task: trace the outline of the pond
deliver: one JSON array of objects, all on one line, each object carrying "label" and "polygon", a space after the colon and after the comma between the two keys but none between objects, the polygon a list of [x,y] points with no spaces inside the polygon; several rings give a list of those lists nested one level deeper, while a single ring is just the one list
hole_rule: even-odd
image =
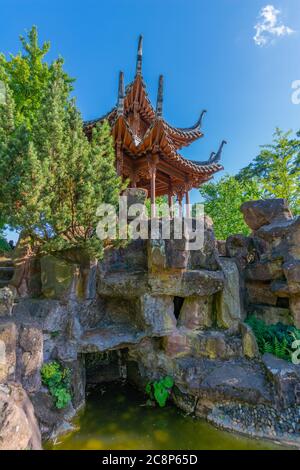
[{"label": "pond", "polygon": [[95,389],[88,395],[85,409],[75,422],[78,429],[72,433],[57,440],[55,444],[46,444],[45,448],[55,450],[167,450],[216,450],[220,449],[247,450],[280,449],[281,448],[269,442],[258,441],[249,439],[216,429],[204,420],[188,416],[171,404],[162,409],[145,406],[145,396],[127,384],[112,383]]}]

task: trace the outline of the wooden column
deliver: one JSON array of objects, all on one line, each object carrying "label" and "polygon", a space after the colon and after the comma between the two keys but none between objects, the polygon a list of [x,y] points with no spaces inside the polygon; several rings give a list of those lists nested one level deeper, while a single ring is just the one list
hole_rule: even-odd
[{"label": "wooden column", "polygon": [[173,200],[173,188],[172,181],[169,182],[168,193],[168,202],[170,214],[171,219],[174,215]]},{"label": "wooden column", "polygon": [[156,217],[156,206],[155,202],[156,198],[156,165],[154,164],[150,166],[150,176],[151,196],[151,204],[152,214],[151,212],[152,217]]},{"label": "wooden column", "polygon": [[123,157],[122,148],[122,144],[121,142],[117,142],[116,147],[116,160],[117,172],[118,176],[122,176],[123,170]]},{"label": "wooden column", "polygon": [[190,208],[189,206],[190,202],[189,191],[187,190],[185,195],[186,197],[186,217],[188,217],[189,219],[190,215]]},{"label": "wooden column", "polygon": [[172,215],[173,205],[173,198],[172,193],[169,192],[168,195],[168,203],[170,211],[170,215]]},{"label": "wooden column", "polygon": [[158,153],[155,153],[151,155],[148,155],[147,160],[148,158],[149,176],[150,176],[151,200],[152,211],[151,215],[152,217],[156,217],[156,207],[155,203],[156,195],[156,179],[157,165],[159,161],[159,157]]},{"label": "wooden column", "polygon": [[177,197],[179,205],[179,217],[182,217],[182,204],[183,196],[182,192],[178,192]]}]

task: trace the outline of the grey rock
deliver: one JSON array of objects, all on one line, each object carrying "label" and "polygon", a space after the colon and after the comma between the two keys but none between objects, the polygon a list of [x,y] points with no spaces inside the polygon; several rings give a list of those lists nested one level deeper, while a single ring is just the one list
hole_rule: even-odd
[{"label": "grey rock", "polygon": [[31,400],[34,407],[35,413],[37,419],[42,433],[43,439],[49,439],[54,429],[58,427],[65,420],[68,415],[74,416],[74,409],[71,404],[65,409],[60,409],[60,410],[55,407],[53,398],[49,394],[48,390],[43,387],[40,391],[31,396]]},{"label": "grey rock", "polygon": [[193,296],[185,298],[181,309],[178,324],[179,327],[184,327],[188,329],[196,330],[211,327],[212,325],[213,313],[212,296]]},{"label": "grey rock", "polygon": [[222,290],[224,283],[224,274],[220,271],[196,270],[194,271],[185,271],[166,275],[158,274],[149,276],[149,285],[154,296],[155,295],[166,295],[183,297],[196,296],[203,296],[212,295]]},{"label": "grey rock", "polygon": [[7,316],[11,316],[15,297],[15,289],[12,287],[5,287],[1,289],[0,290],[0,317]]},{"label": "grey rock", "polygon": [[138,343],[146,334],[128,326],[126,330],[124,329],[124,325],[112,325],[105,328],[99,328],[85,332],[81,338],[77,348],[80,353],[87,353],[102,352],[106,350],[122,349],[130,345]]},{"label": "grey rock", "polygon": [[273,324],[280,322],[287,325],[293,325],[294,321],[290,311],[288,308],[275,307],[264,305],[250,305],[248,311],[250,315],[253,315],[262,320],[268,325]]},{"label": "grey rock", "polygon": [[37,421],[36,420],[33,407],[26,393],[19,384],[11,383],[5,387],[7,388],[0,387],[0,450],[41,450],[41,437]]},{"label": "grey rock", "polygon": [[28,393],[33,393],[38,391],[41,386],[40,370],[43,362],[43,334],[41,329],[33,326],[23,325],[20,329],[18,344],[18,375],[23,386]]},{"label": "grey rock", "polygon": [[243,352],[245,356],[251,359],[258,357],[260,357],[259,349],[257,343],[255,336],[250,326],[245,323],[241,323],[240,325],[240,329],[242,336],[242,338]]},{"label": "grey rock", "polygon": [[288,220],[292,218],[292,215],[287,202],[285,199],[269,199],[265,200],[262,200],[245,202],[241,207],[241,210],[244,216],[245,221],[252,230],[256,230],[265,225],[268,225],[275,222],[279,222]]},{"label": "grey rock", "polygon": [[270,379],[274,383],[276,392],[276,401],[278,405],[284,408],[300,404],[297,392],[300,385],[300,365],[295,365],[293,364],[278,358],[270,354],[265,354],[262,359]]},{"label": "grey rock", "polygon": [[217,307],[217,323],[219,327],[228,328],[237,327],[238,323],[242,320],[243,316],[242,308],[240,298],[240,291],[239,272],[236,264],[233,259],[223,258],[220,261],[224,275],[224,287],[218,296]]},{"label": "grey rock", "polygon": [[140,299],[141,305],[141,309],[142,321],[148,334],[153,335],[164,336],[169,334],[175,329],[176,325],[176,320],[174,314],[174,305],[173,298],[169,296],[164,295],[158,296],[153,296],[146,294]]},{"label": "grey rock", "polygon": [[17,337],[18,335],[16,326],[14,322],[2,322],[0,325],[0,383],[3,383],[7,381],[14,381],[16,372],[16,353]]}]

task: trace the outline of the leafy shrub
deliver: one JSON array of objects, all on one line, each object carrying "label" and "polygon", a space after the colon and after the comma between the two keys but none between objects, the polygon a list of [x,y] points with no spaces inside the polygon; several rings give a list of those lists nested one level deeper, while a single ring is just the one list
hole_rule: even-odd
[{"label": "leafy shrub", "polygon": [[258,319],[253,316],[249,316],[246,322],[252,329],[255,335],[258,345],[261,354],[270,353],[282,359],[289,361],[291,361],[291,356],[294,351],[293,350],[292,345],[295,340],[300,339],[300,330],[293,326],[290,326],[279,323],[272,325],[268,325],[262,320]]},{"label": "leafy shrub", "polygon": [[71,371],[67,368],[63,368],[57,361],[52,361],[52,362],[44,364],[41,369],[41,376],[43,384],[48,387],[49,391],[55,402],[55,406],[59,409],[65,408],[69,404],[71,400],[70,385]]},{"label": "leafy shrub", "polygon": [[6,252],[11,251],[11,247],[10,245],[4,238],[0,237],[0,252]]},{"label": "leafy shrub", "polygon": [[170,394],[172,388],[174,384],[174,381],[172,377],[167,376],[157,381],[152,381],[148,382],[145,389],[147,394],[150,398],[151,400],[155,400],[158,404],[160,407],[164,407]]}]

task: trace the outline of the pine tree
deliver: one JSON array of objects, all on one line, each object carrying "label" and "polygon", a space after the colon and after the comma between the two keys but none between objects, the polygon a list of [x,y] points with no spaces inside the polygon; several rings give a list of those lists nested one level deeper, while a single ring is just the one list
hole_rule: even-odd
[{"label": "pine tree", "polygon": [[[25,231],[31,238],[33,243],[37,242],[41,252],[55,252],[72,248],[82,248],[92,256],[101,256],[102,244],[96,235],[97,217],[97,208],[102,203],[117,204],[122,184],[116,173],[114,147],[109,125],[106,121],[94,131],[91,142],[89,142],[83,131],[83,122],[74,100],[70,99],[70,80],[63,70],[63,61],[59,59],[47,68],[47,76],[41,92],[36,95],[34,89],[29,87],[28,94],[32,99],[26,100],[27,87],[17,89],[21,79],[19,73],[15,76],[2,57],[0,72],[6,79],[7,99],[5,105],[0,105],[0,175],[2,184],[0,190],[0,213],[4,215],[6,222],[13,227]],[[22,42],[28,56],[15,59],[17,64],[20,59],[26,72],[28,63],[37,70],[31,70],[31,78],[39,82],[44,70],[41,61],[47,48],[38,49],[37,38],[33,32],[28,43]],[[12,89],[7,85],[12,81]],[[28,78],[25,72],[25,83]]]},{"label": "pine tree", "polygon": [[30,134],[24,124],[15,127],[15,107],[11,92],[6,85],[6,103],[0,106],[0,173],[1,177],[0,198],[0,211],[3,218],[7,224],[15,228],[30,229],[38,222],[39,216],[39,210],[40,190],[43,185],[43,180],[40,161],[39,160],[33,143],[30,138]]},{"label": "pine tree", "polygon": [[121,181],[116,174],[114,148],[109,125],[105,123],[94,132],[91,143],[87,139],[83,131],[83,123],[74,101],[67,98],[68,94],[61,63],[56,63],[51,82],[38,116],[37,124],[34,129],[33,136],[35,147],[42,162],[46,179],[41,198],[43,208],[40,226],[40,233],[44,233],[43,249],[50,251],[63,250],[76,247],[84,248],[94,255],[100,256],[102,246],[100,240],[96,236],[97,218],[96,214],[98,206],[104,202],[116,205],[121,187]]},{"label": "pine tree", "polygon": [[[45,42],[39,47],[37,27],[33,26],[26,37],[20,36],[22,51],[15,55],[10,55],[8,59],[2,54],[0,54],[0,80],[8,85],[12,93],[15,103],[15,114],[16,124],[24,123],[30,129],[35,121],[51,76],[53,69],[44,59],[50,48],[50,42]],[[73,80],[64,74],[65,81],[68,86],[68,90],[71,91]]]}]

